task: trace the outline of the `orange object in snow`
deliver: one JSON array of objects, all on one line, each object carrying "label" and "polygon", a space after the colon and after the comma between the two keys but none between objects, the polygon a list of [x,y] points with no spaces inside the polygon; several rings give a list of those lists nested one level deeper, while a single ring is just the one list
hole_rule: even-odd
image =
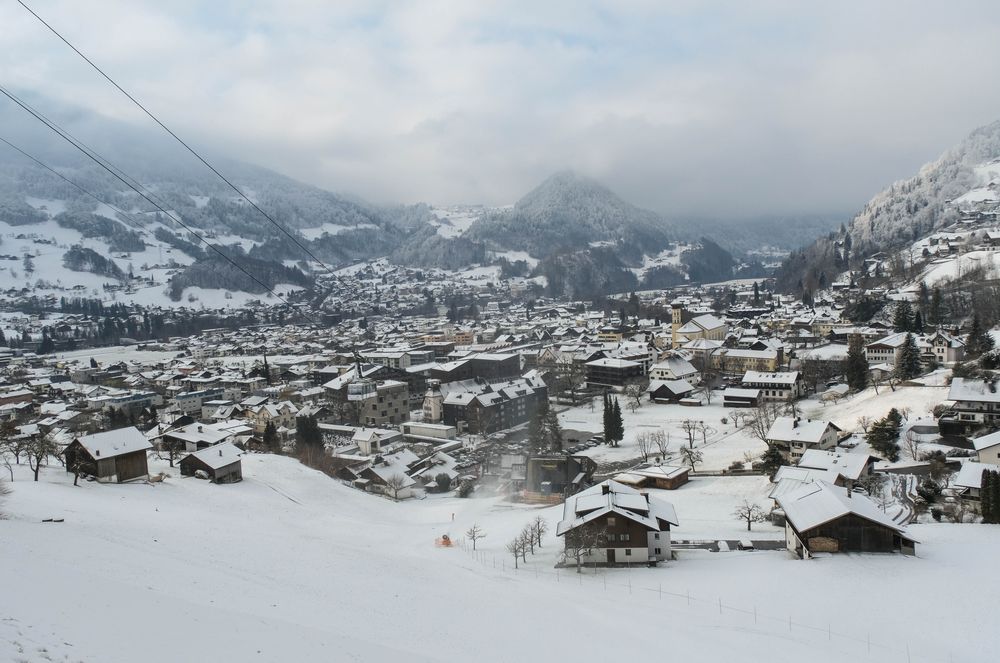
[{"label": "orange object in snow", "polygon": [[435,540],[435,547],[452,547],[452,542],[449,536],[446,534],[441,537]]}]

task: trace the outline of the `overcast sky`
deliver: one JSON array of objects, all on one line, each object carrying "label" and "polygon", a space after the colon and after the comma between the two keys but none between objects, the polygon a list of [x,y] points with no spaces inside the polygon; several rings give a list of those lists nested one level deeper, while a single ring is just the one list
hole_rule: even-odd
[{"label": "overcast sky", "polygon": [[[1000,12],[995,1],[973,2],[656,2],[435,2],[95,0],[26,0],[34,9],[177,131],[196,143],[327,188],[380,202],[511,203],[553,171],[569,168],[596,177],[636,204],[673,215],[741,215],[854,211],[887,183],[908,176],[979,125],[1000,119]],[[13,0],[0,2],[0,82],[157,129],[137,115],[131,105]]]}]

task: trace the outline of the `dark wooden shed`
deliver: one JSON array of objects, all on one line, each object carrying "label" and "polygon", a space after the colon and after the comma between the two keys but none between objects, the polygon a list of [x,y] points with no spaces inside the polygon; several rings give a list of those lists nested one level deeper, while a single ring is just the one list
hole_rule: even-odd
[{"label": "dark wooden shed", "polygon": [[116,481],[120,483],[148,476],[147,452],[153,446],[142,432],[133,426],[76,438],[63,451],[67,471],[92,476],[101,481]]},{"label": "dark wooden shed", "polygon": [[179,464],[182,475],[187,476],[194,476],[197,471],[203,471],[213,483],[221,484],[238,482],[242,480],[242,469],[241,456],[243,452],[230,442],[224,442],[190,454],[181,460]]}]

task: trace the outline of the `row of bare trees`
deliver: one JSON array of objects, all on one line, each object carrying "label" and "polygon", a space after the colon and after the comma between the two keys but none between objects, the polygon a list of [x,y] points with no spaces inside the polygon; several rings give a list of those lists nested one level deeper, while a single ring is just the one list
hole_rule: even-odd
[{"label": "row of bare trees", "polygon": [[[541,548],[543,535],[548,531],[548,524],[541,516],[537,516],[534,520],[524,526],[520,533],[511,540],[506,546],[506,551],[513,555],[516,570],[519,561],[526,563],[528,553],[534,554],[536,548]],[[467,537],[472,538],[467,531]],[[473,540],[475,550],[475,540]]]},{"label": "row of bare trees", "polygon": [[670,442],[669,438],[669,434],[661,430],[641,433],[636,436],[636,445],[639,452],[642,456],[644,462],[648,462],[650,455],[656,453],[662,460],[667,457]]},{"label": "row of bare trees", "polygon": [[7,436],[0,440],[0,461],[7,470],[12,482],[14,478],[13,465],[20,465],[23,457],[33,474],[34,481],[38,481],[41,466],[47,464],[50,456],[58,455],[58,446],[50,434],[43,434],[31,436]]}]

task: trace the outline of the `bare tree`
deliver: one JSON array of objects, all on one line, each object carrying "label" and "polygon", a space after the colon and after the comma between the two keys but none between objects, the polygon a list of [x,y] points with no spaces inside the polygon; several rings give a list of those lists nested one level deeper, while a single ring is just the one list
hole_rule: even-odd
[{"label": "bare tree", "polygon": [[781,415],[781,408],[779,404],[760,401],[756,407],[752,418],[748,420],[747,424],[753,436],[762,441],[766,442],[768,434],[773,424]]},{"label": "bare tree", "polygon": [[865,435],[867,435],[869,428],[874,421],[873,417],[866,415],[862,415],[857,418],[857,423],[861,428]]},{"label": "bare tree", "polygon": [[508,543],[505,548],[507,552],[512,553],[515,563],[515,569],[518,569],[518,563],[524,547],[524,544],[520,536],[517,536]]},{"label": "bare tree", "polygon": [[665,459],[667,457],[669,449],[669,434],[662,430],[659,430],[651,433],[652,440],[656,447],[658,453],[661,459]]},{"label": "bare tree", "polygon": [[871,497],[882,492],[885,481],[884,475],[872,473],[861,478],[857,483],[858,486],[862,488],[869,497]]},{"label": "bare tree", "polygon": [[531,526],[534,536],[536,544],[541,549],[543,535],[549,530],[546,520],[540,516],[536,516],[536,518],[532,521]]},{"label": "bare tree", "polygon": [[33,472],[34,476],[34,481],[38,482],[39,478],[40,467],[43,463],[47,463],[49,456],[55,454],[59,449],[49,434],[43,434],[31,438],[25,450],[30,468]]},{"label": "bare tree", "polygon": [[634,413],[642,404],[642,398],[646,393],[648,386],[648,380],[643,380],[630,381],[624,388],[624,394],[628,400],[628,404]]},{"label": "bare tree", "polygon": [[751,531],[753,523],[766,521],[767,516],[763,509],[758,504],[749,502],[745,497],[743,502],[737,506],[732,515],[738,520],[745,521],[747,526],[747,531]]},{"label": "bare tree", "polygon": [[707,433],[708,427],[704,421],[699,421],[697,425],[697,431],[702,434],[703,441],[703,445],[707,443]]},{"label": "bare tree", "polygon": [[912,429],[908,429],[903,438],[903,449],[907,452],[911,459],[915,461],[920,459],[920,442],[916,433]]},{"label": "bare tree", "polygon": [[527,563],[527,553],[533,544],[533,538],[530,533],[528,527],[524,527],[521,531],[518,536],[521,543],[521,550],[522,562]]},{"label": "bare tree", "polygon": [[13,453],[10,448],[10,444],[8,440],[2,440],[0,443],[0,462],[7,470],[10,476],[10,482],[14,481],[13,467],[11,460]]},{"label": "bare tree", "polygon": [[686,419],[681,422],[681,428],[687,436],[689,443],[689,448],[693,448],[694,436],[699,423],[691,419]]},{"label": "bare tree", "polygon": [[519,537],[524,543],[525,548],[533,555],[535,552],[536,541],[532,524],[528,523],[521,531]]},{"label": "bare tree", "polygon": [[565,549],[563,554],[564,560],[571,559],[575,560],[577,573],[582,573],[582,560],[590,556],[594,550],[604,542],[606,534],[606,528],[598,527],[593,520],[592,522],[573,529],[565,534]]},{"label": "bare tree", "polygon": [[385,484],[386,488],[392,495],[393,499],[398,501],[400,492],[406,485],[406,477],[400,473],[396,473],[385,479]]},{"label": "bare tree", "polygon": [[650,433],[644,432],[638,434],[635,439],[637,448],[644,462],[648,462],[650,453],[654,445]]},{"label": "bare tree", "polygon": [[479,525],[474,523],[465,533],[466,538],[472,541],[474,552],[476,549],[476,545],[478,540],[485,538],[486,534]]},{"label": "bare tree", "polygon": [[700,464],[703,460],[703,455],[701,451],[690,448],[681,447],[680,451],[683,462],[689,465],[694,472],[697,464]]}]

